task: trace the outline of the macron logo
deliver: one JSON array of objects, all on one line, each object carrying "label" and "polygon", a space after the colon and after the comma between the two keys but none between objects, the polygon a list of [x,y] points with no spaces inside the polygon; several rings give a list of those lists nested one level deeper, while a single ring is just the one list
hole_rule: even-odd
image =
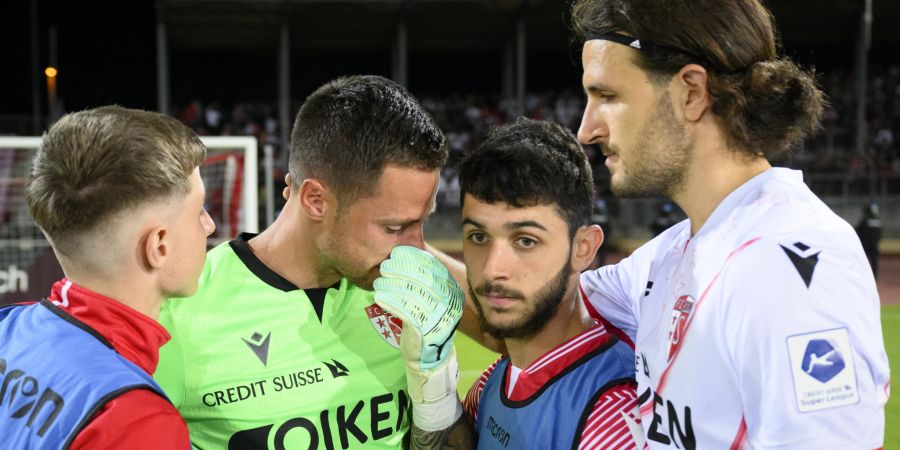
[{"label": "macron logo", "polygon": [[333,378],[344,376],[348,376],[350,370],[342,364],[336,360],[332,359],[332,364],[322,361],[328,367],[332,374]]},{"label": "macron logo", "polygon": [[803,371],[820,382],[825,383],[833,378],[844,369],[845,363],[841,354],[830,341],[822,339],[815,339],[810,341],[804,354],[801,367]]},{"label": "macron logo", "polygon": [[242,338],[243,342],[250,348],[265,367],[267,363],[268,350],[271,332],[266,335],[264,339],[261,333],[255,331],[250,341]]}]

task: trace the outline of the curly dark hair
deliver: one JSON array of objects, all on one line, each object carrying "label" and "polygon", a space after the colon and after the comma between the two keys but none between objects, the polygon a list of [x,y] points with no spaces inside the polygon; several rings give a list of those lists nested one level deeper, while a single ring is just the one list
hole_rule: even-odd
[{"label": "curly dark hair", "polygon": [[585,153],[572,132],[555,123],[519,118],[515,123],[495,128],[480,146],[466,153],[460,165],[461,204],[468,193],[482,202],[493,203],[503,202],[515,207],[550,205],[555,206],[568,225],[571,238],[580,226],[590,225],[594,189],[592,172]]}]

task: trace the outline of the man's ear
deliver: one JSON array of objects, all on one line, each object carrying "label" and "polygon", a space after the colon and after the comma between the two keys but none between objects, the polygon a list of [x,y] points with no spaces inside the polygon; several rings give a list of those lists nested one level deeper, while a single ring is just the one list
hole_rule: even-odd
[{"label": "man's ear", "polygon": [[573,272],[578,273],[587,269],[593,261],[597,251],[604,239],[604,235],[602,229],[597,225],[591,225],[579,228],[576,232],[573,242],[571,261]]},{"label": "man's ear", "polygon": [[708,74],[705,68],[697,64],[688,64],[681,68],[676,75],[676,86],[680,93],[677,97],[678,105],[682,108],[685,120],[692,122],[696,122],[700,120],[704,114],[711,106],[711,99],[708,86]]},{"label": "man's ear", "polygon": [[319,180],[312,178],[307,178],[300,185],[298,194],[300,206],[304,213],[313,220],[318,221],[323,219],[329,206],[328,195],[329,191],[326,185]]},{"label": "man's ear", "polygon": [[142,260],[146,270],[157,270],[164,267],[171,253],[171,244],[168,239],[169,235],[168,231],[164,225],[155,225],[145,230],[143,234],[143,245],[141,246],[143,251]]}]

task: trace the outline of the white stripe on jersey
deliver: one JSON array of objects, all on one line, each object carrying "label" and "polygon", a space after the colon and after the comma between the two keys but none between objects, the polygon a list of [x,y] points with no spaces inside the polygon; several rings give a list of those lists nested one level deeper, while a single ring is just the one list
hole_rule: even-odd
[{"label": "white stripe on jersey", "polygon": [[585,332],[577,336],[573,339],[547,353],[530,364],[525,370],[528,374],[533,374],[556,361],[570,352],[575,351],[580,347],[602,337],[606,334],[606,330],[599,322],[596,327]]},{"label": "white stripe on jersey", "polygon": [[643,448],[643,444],[639,447],[623,414],[627,414],[629,418],[638,423],[636,394],[631,384],[615,386],[599,398],[585,424],[582,434],[582,439],[579,445],[579,450],[594,449],[632,449]]}]

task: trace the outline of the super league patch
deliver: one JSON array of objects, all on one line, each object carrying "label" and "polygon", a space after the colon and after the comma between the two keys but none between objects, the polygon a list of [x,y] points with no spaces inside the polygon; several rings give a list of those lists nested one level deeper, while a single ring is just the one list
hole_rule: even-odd
[{"label": "super league patch", "polygon": [[853,357],[847,328],[838,328],[787,337],[787,343],[797,405],[800,412],[810,412],[857,403],[859,399],[858,388]]}]

